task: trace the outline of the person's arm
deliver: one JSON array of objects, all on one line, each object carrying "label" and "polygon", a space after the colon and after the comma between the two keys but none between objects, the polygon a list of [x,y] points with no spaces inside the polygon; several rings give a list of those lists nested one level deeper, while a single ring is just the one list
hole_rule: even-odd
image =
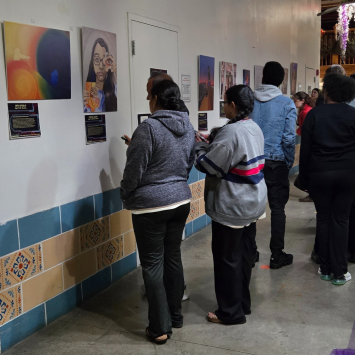
[{"label": "person's arm", "polygon": [[132,194],[139,184],[151,158],[153,149],[152,142],[152,133],[150,125],[143,122],[136,130],[133,135],[129,146],[127,150],[127,160],[123,175],[123,179],[121,182],[121,197],[123,201],[131,194]]},{"label": "person's arm", "polygon": [[289,110],[286,116],[285,124],[281,144],[285,158],[286,163],[289,168],[291,168],[294,162],[295,150],[295,125],[297,116],[296,109],[293,103],[289,106]]},{"label": "person's arm", "polygon": [[210,144],[201,142],[195,144],[196,153],[195,156],[195,165],[196,169],[210,176],[215,176],[221,178],[227,174],[230,169],[231,163],[233,158],[233,154],[231,148],[215,140],[214,142]]}]

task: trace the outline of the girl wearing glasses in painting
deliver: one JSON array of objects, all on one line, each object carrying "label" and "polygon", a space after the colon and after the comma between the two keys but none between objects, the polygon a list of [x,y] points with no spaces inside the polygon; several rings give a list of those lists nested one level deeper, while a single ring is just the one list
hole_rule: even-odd
[{"label": "girl wearing glasses in painting", "polygon": [[109,49],[107,43],[102,38],[98,38],[94,43],[86,82],[84,92],[84,112],[104,112],[117,111],[117,81],[116,77],[117,69],[116,63],[113,56],[109,53]]}]

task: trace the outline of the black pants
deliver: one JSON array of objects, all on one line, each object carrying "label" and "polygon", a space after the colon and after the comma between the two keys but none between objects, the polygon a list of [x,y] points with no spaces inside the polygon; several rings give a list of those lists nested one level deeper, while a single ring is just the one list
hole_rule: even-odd
[{"label": "black pants", "polygon": [[178,327],[183,325],[183,317],[181,313],[181,301],[184,291],[184,280],[180,246],[183,232],[190,209],[189,203],[172,210],[137,215],[133,214],[132,218],[139,254],[149,307],[148,315],[149,323],[149,332],[154,338],[165,334],[172,335],[172,324]]},{"label": "black pants", "polygon": [[272,253],[280,253],[284,248],[284,242],[286,222],[285,207],[287,201],[288,203],[290,187],[288,175],[289,175],[289,170],[285,162],[278,161],[266,160],[264,170],[264,176],[268,192],[268,199],[271,212],[271,232],[270,249]]},{"label": "black pants", "polygon": [[321,262],[320,266],[323,273],[334,273],[335,276],[341,276],[347,272],[347,260],[349,221],[350,210],[355,197],[355,171],[338,170],[337,171],[315,172],[310,174],[310,193],[316,207],[317,213],[317,250]]},{"label": "black pants", "polygon": [[354,201],[351,208],[349,222],[349,229],[348,248],[348,252],[352,254],[355,254],[355,201]]},{"label": "black pants", "polygon": [[225,323],[232,324],[245,320],[245,313],[250,313],[251,301],[249,287],[252,269],[252,261],[254,256],[252,250],[252,246],[255,242],[256,230],[256,223],[252,223],[250,226],[239,229],[234,229],[223,225],[212,220],[212,248],[214,264],[215,291],[218,305],[218,309],[215,313],[219,319]]}]

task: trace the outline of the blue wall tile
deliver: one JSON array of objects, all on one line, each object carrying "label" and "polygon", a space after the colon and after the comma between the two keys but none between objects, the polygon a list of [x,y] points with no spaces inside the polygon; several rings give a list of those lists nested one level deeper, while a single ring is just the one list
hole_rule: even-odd
[{"label": "blue wall tile", "polygon": [[115,189],[111,190],[98,194],[94,196],[95,200],[95,219],[101,218],[112,214],[118,212],[122,210],[122,201],[120,197],[120,187]]},{"label": "blue wall tile", "polygon": [[70,311],[81,304],[82,302],[81,284],[79,284],[74,287],[70,289],[50,300],[46,302],[47,325]]},{"label": "blue wall tile", "polygon": [[106,268],[100,271],[82,282],[83,296],[83,300],[85,301],[97,294],[99,293],[106,288],[110,286],[111,282],[111,267],[106,267]]},{"label": "blue wall tile", "polygon": [[62,231],[65,232],[88,223],[94,220],[94,207],[93,196],[92,196],[73,202],[61,206],[61,211]]},{"label": "blue wall tile", "polygon": [[204,180],[206,176],[206,174],[199,171],[198,172],[198,179],[200,180]]},{"label": "blue wall tile", "polygon": [[193,166],[191,170],[189,175],[188,184],[191,184],[197,182],[199,179],[199,173],[197,169]]},{"label": "blue wall tile", "polygon": [[289,176],[291,176],[295,174],[299,173],[299,165],[297,165],[290,169],[289,174]]},{"label": "blue wall tile", "polygon": [[38,331],[46,325],[45,320],[45,315],[44,304],[43,304],[20,316],[0,327],[1,351],[2,352],[6,351],[11,347]]},{"label": "blue wall tile", "polygon": [[301,143],[301,136],[300,136],[296,134],[296,145]]},{"label": "blue wall tile", "polygon": [[186,224],[185,229],[185,238],[186,238],[190,237],[193,233],[192,226],[192,222],[190,222]]},{"label": "blue wall tile", "polygon": [[206,214],[206,225],[210,225],[212,223],[212,219]]},{"label": "blue wall tile", "polygon": [[41,212],[22,218],[18,220],[19,225],[20,243],[20,248],[26,247],[60,234],[60,215],[59,208],[55,206],[55,208]]},{"label": "blue wall tile", "polygon": [[206,216],[204,215],[194,220],[193,221],[193,233],[195,233],[200,230],[206,227]]},{"label": "blue wall tile", "polygon": [[15,251],[19,249],[18,233],[17,228],[17,220],[13,220],[8,222],[3,225],[0,226],[0,257]]},{"label": "blue wall tile", "polygon": [[118,280],[130,272],[137,268],[137,258],[136,251],[113,264],[112,265],[112,281],[116,281]]}]

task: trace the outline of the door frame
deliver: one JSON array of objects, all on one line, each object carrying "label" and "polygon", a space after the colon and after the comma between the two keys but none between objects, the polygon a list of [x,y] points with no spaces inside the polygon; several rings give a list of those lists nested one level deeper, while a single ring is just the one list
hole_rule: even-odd
[{"label": "door frame", "polygon": [[128,18],[128,28],[129,64],[130,86],[130,94],[131,116],[131,128],[132,134],[136,127],[135,123],[137,119],[134,115],[135,100],[134,95],[134,71],[133,66],[132,43],[132,22],[134,21],[171,31],[176,32],[177,34],[177,42],[178,64],[178,78],[175,82],[180,88],[180,58],[179,43],[180,27],[148,18],[135,14],[127,12]]},{"label": "door frame", "polygon": [[[305,89],[307,89],[307,69],[310,69],[315,71],[316,73],[317,69],[310,67],[309,68],[306,64],[305,66]],[[314,81],[312,89],[314,88],[316,83]],[[316,78],[316,75],[313,77]]]}]

